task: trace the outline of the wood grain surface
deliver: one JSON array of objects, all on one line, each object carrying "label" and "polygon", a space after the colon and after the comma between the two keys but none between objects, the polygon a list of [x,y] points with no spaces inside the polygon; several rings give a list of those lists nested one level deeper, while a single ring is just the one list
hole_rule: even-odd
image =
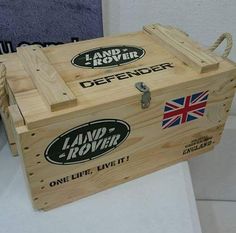
[{"label": "wood grain surface", "polygon": [[[81,198],[154,171],[213,149],[220,140],[221,136],[235,92],[236,82],[236,71],[235,64],[212,53],[207,52],[199,45],[181,33],[174,30],[165,42],[168,46],[175,47],[175,52],[163,46],[163,42],[166,37],[166,32],[160,37],[162,41],[155,39],[153,35],[146,32],[154,29],[147,26],[144,31],[113,37],[103,38],[41,49],[33,47],[19,48],[19,54],[3,55],[0,59],[7,66],[7,87],[10,100],[10,118],[6,123],[11,124],[9,135],[13,135],[13,140],[21,157],[35,208],[47,210]],[[87,162],[70,165],[61,165],[50,163],[45,157],[45,152],[50,143],[69,130],[87,123],[103,119],[118,119],[130,125],[130,134],[125,141],[111,152]],[[110,68],[92,69],[77,67],[71,63],[72,58],[88,49],[122,45],[139,47],[145,50],[145,55],[134,62]],[[167,101],[190,95],[208,90],[209,95],[204,116],[196,120],[163,130],[162,124],[165,105]],[[149,88],[152,96],[150,107],[146,109],[141,108],[141,100],[142,94],[134,85],[138,82],[144,82]],[[186,43],[180,47],[175,45],[181,37]],[[63,90],[70,94],[66,97],[60,95]],[[44,71],[39,74],[35,70],[39,67]],[[92,84],[88,87],[83,87],[82,82]],[[204,64],[198,62],[204,58]],[[69,104],[77,102],[75,106]]]}]

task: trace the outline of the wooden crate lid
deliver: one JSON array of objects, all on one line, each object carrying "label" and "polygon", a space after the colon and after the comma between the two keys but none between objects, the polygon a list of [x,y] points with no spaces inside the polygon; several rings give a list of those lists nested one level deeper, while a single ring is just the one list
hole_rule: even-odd
[{"label": "wooden crate lid", "polygon": [[[235,70],[234,64],[211,53],[201,47],[190,39],[184,34],[175,29],[167,30],[157,25],[145,26],[143,31],[114,37],[109,37],[50,47],[42,49],[35,46],[31,46],[18,49],[17,53],[1,57],[7,68],[7,80],[10,91],[18,106],[29,129],[35,128],[72,118],[82,114],[99,111],[102,108],[108,108],[116,105],[125,104],[130,101],[140,101],[140,93],[135,87],[136,82],[143,81],[151,90],[152,94],[163,94],[167,90],[180,87],[183,83],[200,79],[215,75],[219,73]],[[96,69],[92,68],[79,67],[72,64],[72,59],[79,54],[95,48],[111,47],[114,46],[121,46],[141,48],[145,53],[138,60],[117,66]],[[85,82],[93,83],[93,86],[85,88],[80,84]]]}]

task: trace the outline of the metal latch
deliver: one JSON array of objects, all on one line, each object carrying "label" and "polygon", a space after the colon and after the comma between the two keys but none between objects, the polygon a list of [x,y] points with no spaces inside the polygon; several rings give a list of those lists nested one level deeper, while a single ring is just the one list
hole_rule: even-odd
[{"label": "metal latch", "polygon": [[150,106],[151,98],[151,93],[149,88],[145,83],[141,82],[137,82],[136,84],[135,82],[135,86],[141,93],[142,91],[141,104],[142,108],[144,109],[149,107]]}]

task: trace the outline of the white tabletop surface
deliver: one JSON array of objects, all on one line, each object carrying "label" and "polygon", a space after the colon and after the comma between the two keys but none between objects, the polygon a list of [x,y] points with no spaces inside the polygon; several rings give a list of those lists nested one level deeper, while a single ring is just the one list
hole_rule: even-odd
[{"label": "white tabletop surface", "polygon": [[0,124],[0,233],[61,233],[124,233],[122,232],[136,233],[201,233],[200,227],[188,164],[184,162],[113,188],[53,210],[46,212],[33,210],[31,204],[19,159],[19,157],[12,157],[4,135],[2,126]]}]

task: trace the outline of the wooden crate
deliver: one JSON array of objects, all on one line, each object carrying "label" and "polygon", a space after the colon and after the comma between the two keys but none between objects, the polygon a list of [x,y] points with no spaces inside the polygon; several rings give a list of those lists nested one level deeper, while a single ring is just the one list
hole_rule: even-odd
[{"label": "wooden crate", "polygon": [[17,53],[1,57],[1,61],[5,64],[7,72],[5,81],[7,111],[1,111],[12,146],[16,143],[18,152],[22,158],[23,164],[30,189],[34,206],[38,209],[47,210],[73,201],[108,188],[144,175],[211,150],[219,142],[235,91],[236,81],[236,69],[234,63],[215,54],[202,47],[183,33],[174,28],[157,25],[149,25],[139,32],[113,37],[103,38],[45,48],[30,46],[18,48]]}]

